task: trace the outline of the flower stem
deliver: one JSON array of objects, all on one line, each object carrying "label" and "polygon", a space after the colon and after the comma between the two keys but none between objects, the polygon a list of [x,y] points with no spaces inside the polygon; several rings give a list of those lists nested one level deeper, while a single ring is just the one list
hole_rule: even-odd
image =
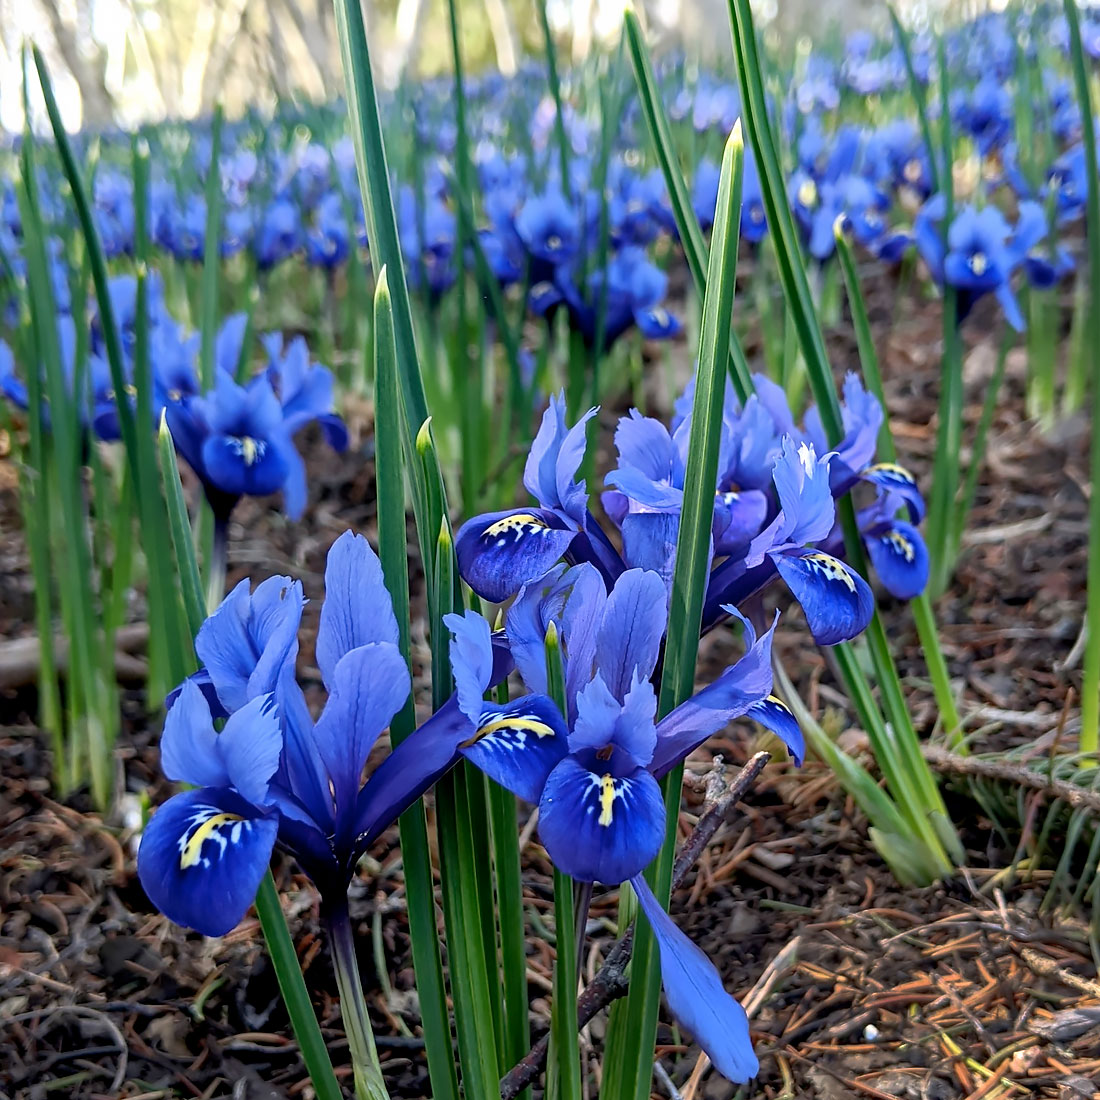
[{"label": "flower stem", "polygon": [[228,520],[215,517],[213,527],[213,533],[206,589],[206,608],[208,616],[220,605],[225,594],[225,582],[227,571],[228,541]]},{"label": "flower stem", "polygon": [[358,1100],[389,1100],[379,1061],[369,1018],[367,1005],[360,978],[349,911],[345,902],[326,914],[325,921],[329,935],[343,1018],[351,1055]]}]

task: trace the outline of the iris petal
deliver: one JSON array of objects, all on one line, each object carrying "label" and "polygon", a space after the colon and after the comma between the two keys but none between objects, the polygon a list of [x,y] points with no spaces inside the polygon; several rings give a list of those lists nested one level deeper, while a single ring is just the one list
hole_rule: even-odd
[{"label": "iris petal", "polygon": [[359,789],[362,772],[375,741],[407,699],[411,685],[408,669],[400,650],[395,644],[380,642],[356,647],[341,658],[332,676],[329,699],[314,731],[318,752],[326,767],[335,789],[339,814],[353,804]]},{"label": "iris petal", "polygon": [[913,475],[903,467],[895,463],[878,463],[864,469],[860,475],[861,479],[895,494],[905,500],[912,522],[919,523],[923,518],[925,510],[924,501]]},{"label": "iris petal", "polygon": [[619,577],[607,600],[597,640],[596,663],[609,689],[616,698],[623,700],[635,679],[648,680],[655,668],[667,620],[667,599],[664,582],[656,572],[630,568]]},{"label": "iris petal", "polygon": [[476,731],[462,747],[463,755],[495,781],[521,798],[532,803],[538,802],[548,775],[568,750],[566,726],[555,704],[546,696],[530,695],[503,706],[486,704]]},{"label": "iris petal", "polygon": [[548,776],[539,805],[539,835],[556,867],[579,881],[617,884],[639,873],[650,863],[660,849],[664,837],[665,809],[658,783],[648,771],[639,767],[618,778],[609,772],[596,774],[570,756],[561,761]]},{"label": "iris petal", "polygon": [[475,612],[470,611],[462,615],[450,614],[444,616],[444,623],[452,635],[450,655],[460,709],[476,725],[479,721],[483,706],[483,697],[492,677],[493,659],[491,632],[488,622]]},{"label": "iris petal", "polygon": [[863,533],[864,542],[876,571],[883,584],[892,595],[900,599],[913,599],[925,590],[929,574],[929,554],[920,532],[912,525],[899,520],[894,520],[878,525]]},{"label": "iris petal", "polygon": [[461,575],[479,596],[494,603],[504,602],[525,584],[545,574],[565,553],[577,533],[553,512],[540,509],[529,509],[490,513],[475,517],[463,524],[456,537],[455,546]]},{"label": "iris petal", "polygon": [[867,627],[873,612],[873,598],[867,582],[844,563],[828,554],[799,548],[774,551],[771,556],[778,570],[802,607],[814,639],[819,645],[831,645],[854,638]]},{"label": "iris petal", "polygon": [[772,694],[763,700],[750,706],[746,715],[773,732],[784,742],[796,764],[802,766],[805,754],[805,745],[804,736],[794,715],[785,703]]},{"label": "iris petal", "polygon": [[661,906],[640,874],[631,883],[658,943],[663,985],[668,1006],[676,1020],[692,1034],[718,1070],[733,1083],[744,1084],[759,1072],[759,1063],[753,1051],[747,1016],[740,1004],[727,993],[714,966],[702,951],[684,935]]},{"label": "iris petal", "polygon": [[272,443],[270,439],[259,439],[249,436],[212,435],[202,445],[202,462],[209,480],[223,492],[236,495],[265,495],[277,491],[286,479],[288,469],[285,457]]},{"label": "iris petal", "polygon": [[331,689],[333,674],[340,659],[351,650],[369,643],[382,642],[398,645],[398,630],[380,561],[364,536],[347,531],[334,542],[328,553],[325,575],[325,600],[321,610],[316,645],[317,663],[326,686]]},{"label": "iris petal", "polygon": [[173,921],[209,936],[223,936],[239,923],[252,902],[269,862],[277,831],[278,817],[264,816],[230,788],[199,788],[174,796],[153,815],[142,837],[137,863],[138,874],[150,901]]},{"label": "iris petal", "polygon": [[223,759],[217,751],[217,734],[213,727],[209,704],[200,687],[188,678],[178,690],[178,696],[166,715],[160,745],[162,771],[168,779],[198,785],[222,786],[230,783]]}]

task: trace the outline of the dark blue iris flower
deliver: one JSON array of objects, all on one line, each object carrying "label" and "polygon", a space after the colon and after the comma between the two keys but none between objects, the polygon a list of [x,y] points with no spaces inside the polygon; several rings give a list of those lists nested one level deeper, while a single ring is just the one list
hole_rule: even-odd
[{"label": "dark blue iris flower", "polygon": [[349,236],[348,221],[342,196],[336,192],[330,192],[321,199],[316,208],[313,222],[306,234],[306,255],[309,262],[313,265],[331,270],[344,262],[349,256]]},{"label": "dark blue iris flower", "polygon": [[963,131],[973,137],[983,155],[993,152],[1012,134],[1014,126],[1014,106],[1012,94],[1002,81],[992,74],[986,74],[970,92],[960,91],[952,96],[952,113],[954,122]]},{"label": "dark blue iris flower", "polygon": [[455,216],[437,195],[429,194],[421,206],[411,188],[404,187],[399,190],[397,218],[402,251],[407,263],[406,269],[411,286],[424,292],[434,301],[438,301],[442,294],[453,285],[457,277],[456,226]]},{"label": "dark blue iris flower", "polygon": [[304,243],[304,234],[299,206],[287,198],[275,198],[262,212],[257,221],[251,246],[260,270],[267,270],[300,251]]},{"label": "dark blue iris flower", "polygon": [[586,483],[574,480],[582,462],[586,443],[585,424],[597,411],[591,408],[571,429],[565,423],[565,395],[552,397],[530,451],[523,478],[525,488],[538,502],[538,507],[507,510],[480,515],[467,520],[456,534],[455,547],[461,576],[480,597],[498,603],[510,598],[526,583],[542,576],[567,553],[579,560],[593,560],[612,582],[623,565],[588,511]]},{"label": "dark blue iris flower", "polygon": [[996,296],[1010,325],[1019,332],[1026,327],[1011,285],[1012,276],[1047,233],[1046,217],[1037,203],[1027,201],[1020,203],[1017,224],[1013,228],[997,207],[987,206],[979,210],[969,204],[958,208],[948,230],[946,253],[944,249],[942,226],[946,205],[942,195],[936,195],[924,204],[913,225],[917,246],[935,281],[955,287],[958,295],[958,319],[964,320],[977,300],[989,292]]},{"label": "dark blue iris flower", "polygon": [[624,246],[610,258],[604,271],[593,271],[588,276],[583,295],[568,272],[559,271],[553,283],[535,284],[528,298],[533,311],[545,316],[554,308],[562,306],[567,310],[571,328],[580,334],[587,348],[594,346],[597,338],[598,313],[602,303],[604,314],[602,350],[606,351],[629,330],[635,327],[648,339],[670,339],[682,330],[681,322],[661,305],[667,291],[668,277],[651,262],[642,248],[635,246]]},{"label": "dark blue iris flower", "polygon": [[552,282],[558,269],[570,263],[577,256],[580,245],[580,219],[576,210],[559,191],[549,191],[543,194],[530,197],[522,205],[515,217],[515,230],[527,253],[529,262],[529,279],[531,283]]},{"label": "dark blue iris flower", "polygon": [[815,546],[831,535],[836,514],[829,473],[830,453],[818,458],[812,445],[786,438],[772,473],[781,511],[752,541],[742,563],[746,573],[769,559],[803,608],[812,634],[819,644],[830,645],[853,638],[866,628],[873,612],[873,596],[865,580],[841,560]]},{"label": "dark blue iris flower", "polygon": [[[398,645],[398,631],[379,561],[364,539],[347,531],[330,549],[315,653],[329,699],[315,720],[294,675],[303,598],[300,582],[276,575],[251,591],[243,580],[204,624],[195,642],[203,672],[183,684],[168,710],[160,747],[165,776],[195,787],[172,797],[154,814],[143,835],[138,856],[138,875],[151,901],[173,921],[209,935],[224,935],[244,917],[277,845],[291,854],[319,888],[323,908],[342,904],[359,857],[438,776],[430,745],[437,739],[432,719],[393,750],[363,785],[361,776],[375,743],[409,695],[410,677]],[[228,716],[220,731],[215,728],[210,699],[218,716]]]},{"label": "dark blue iris flower", "polygon": [[[608,593],[598,572],[588,564],[558,568],[522,590],[506,617],[506,642],[531,694],[511,703],[507,712],[482,700],[493,664],[488,622],[473,613],[446,617],[453,636],[451,654],[460,704],[469,722],[465,755],[494,779],[524,799],[539,803],[539,835],[556,867],[580,881],[613,884],[630,881],[658,939],[665,992],[673,1015],[693,1033],[717,1068],[733,1081],[747,1081],[758,1069],[743,1010],[724,990],[707,959],[680,933],[650,891],[641,873],[658,853],[665,834],[665,810],[658,780],[708,737],[738,717],[749,715],[778,732],[799,760],[803,750],[802,735],[789,711],[769,694],[772,680],[770,655],[773,627],[759,640],[746,622],[746,655],[709,686],[656,723],[657,700],[652,683],[667,619],[665,584],[656,573],[634,569],[623,573]],[[563,655],[568,712],[567,724],[547,697],[544,642],[552,623]]]}]

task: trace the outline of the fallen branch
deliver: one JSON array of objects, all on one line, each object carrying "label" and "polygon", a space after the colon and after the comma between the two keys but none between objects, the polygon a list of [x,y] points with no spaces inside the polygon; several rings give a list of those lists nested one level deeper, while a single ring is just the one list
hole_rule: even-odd
[{"label": "fallen branch", "polygon": [[[36,634],[0,642],[0,689],[18,688],[35,682],[39,674],[41,658],[40,640]],[[115,670],[120,683],[142,683],[147,675],[147,664],[140,655],[148,644],[149,624],[138,623],[120,627],[115,636]],[[68,670],[69,643],[66,637],[58,635],[53,640],[55,666],[60,674]]]},{"label": "fallen branch", "polygon": [[[677,889],[708,843],[758,777],[771,757],[767,752],[758,752],[746,763],[727,786],[724,781],[724,767],[719,760],[705,779],[706,801],[703,814],[679,852],[673,868],[672,889]],[[626,994],[629,987],[626,971],[632,952],[635,925],[631,926],[610,950],[603,965],[591,982],[578,997],[578,1028],[582,1028],[599,1012]],[[536,1080],[545,1065],[549,1043],[548,1033],[501,1079],[501,1099],[511,1100]]]},{"label": "fallen branch", "polygon": [[936,745],[924,744],[922,748],[923,757],[938,770],[950,773],[998,780],[1050,793],[1051,797],[1063,801],[1073,809],[1085,808],[1100,815],[1100,791],[1086,788],[1066,780],[1054,778],[1010,759],[993,759],[988,757],[960,756]]}]

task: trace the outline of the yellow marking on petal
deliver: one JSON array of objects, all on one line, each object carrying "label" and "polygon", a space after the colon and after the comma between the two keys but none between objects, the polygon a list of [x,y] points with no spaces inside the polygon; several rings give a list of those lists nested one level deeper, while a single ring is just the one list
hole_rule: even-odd
[{"label": "yellow marking on petal", "polygon": [[839,561],[828,554],[820,553],[812,553],[805,556],[805,560],[811,562],[815,568],[821,571],[830,580],[840,581],[846,585],[853,594],[856,590],[855,582]]},{"label": "yellow marking on petal", "polygon": [[462,743],[460,747],[464,748],[473,745],[483,738],[503,730],[512,730],[535,734],[540,739],[549,736],[554,736],[555,732],[551,726],[535,718],[520,716],[500,718],[480,727],[472,738]]},{"label": "yellow marking on petal", "polygon": [[805,180],[800,186],[797,193],[797,197],[800,204],[807,207],[813,206],[816,202],[817,198],[817,187],[813,180]]},{"label": "yellow marking on petal", "polygon": [[251,466],[256,460],[259,450],[256,439],[250,437],[243,437],[240,442],[242,457],[246,465]]},{"label": "yellow marking on petal", "polygon": [[613,816],[613,805],[616,794],[616,785],[610,774],[605,773],[600,780],[600,797],[601,812],[597,822],[601,826],[607,827],[612,824]]},{"label": "yellow marking on petal", "polygon": [[976,251],[969,256],[968,265],[975,276],[982,276],[988,268],[988,260],[984,252]]},{"label": "yellow marking on petal", "polygon": [[867,473],[875,473],[880,472],[904,481],[910,484],[915,484],[915,479],[911,473],[905,468],[897,463],[887,462],[882,462],[868,467]]},{"label": "yellow marking on petal", "polygon": [[540,518],[534,514],[521,512],[507,516],[491,524],[483,533],[482,538],[496,538],[512,532],[516,533],[517,537],[530,528],[539,529],[548,529],[548,525]]},{"label": "yellow marking on petal", "polygon": [[895,550],[902,554],[907,562],[910,563],[914,560],[915,554],[915,549],[913,543],[901,533],[893,529],[885,536],[887,541],[894,545]]},{"label": "yellow marking on petal", "polygon": [[181,849],[180,860],[180,869],[187,869],[199,863],[204,843],[214,835],[223,826],[230,823],[244,821],[241,816],[229,813],[218,813],[207,819],[195,829]]}]

